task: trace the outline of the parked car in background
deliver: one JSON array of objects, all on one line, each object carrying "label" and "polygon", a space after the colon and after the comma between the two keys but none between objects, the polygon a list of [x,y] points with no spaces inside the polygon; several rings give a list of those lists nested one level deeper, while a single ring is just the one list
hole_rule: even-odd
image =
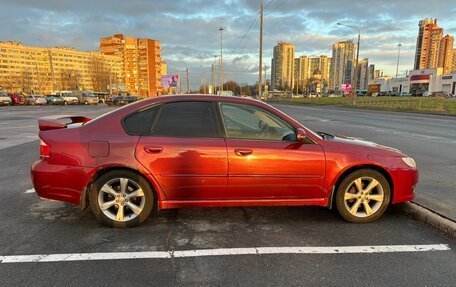
[{"label": "parked car in background", "polygon": [[435,91],[437,92],[432,92],[430,95],[430,97],[441,97],[446,98],[450,97],[449,93],[444,91]]},{"label": "parked car in background", "polygon": [[358,139],[312,131],[277,109],[263,102],[237,97],[181,95],[155,98],[136,102],[92,120],[83,116],[52,116],[39,119],[40,158],[31,168],[32,183],[39,197],[69,202],[84,208],[89,206],[100,222],[109,226],[123,228],[138,225],[146,220],[153,210],[184,207],[261,206],[305,206],[312,205],[337,209],[342,217],[350,222],[365,223],[378,220],[390,205],[412,200],[415,196],[415,187],[418,181],[418,171],[414,160],[398,150]]},{"label": "parked car in background", "polygon": [[72,91],[74,95],[78,98],[79,104],[90,105],[97,105],[98,103],[98,98],[91,93],[93,92],[87,91]]},{"label": "parked car in background", "polygon": [[401,92],[399,95],[399,96],[404,97],[410,97],[413,95],[411,93],[405,92]]},{"label": "parked car in background", "polygon": [[58,92],[54,92],[54,95],[61,97],[63,100],[64,105],[74,105],[79,103],[79,99],[76,97],[72,91],[56,91]]},{"label": "parked car in background", "polygon": [[45,97],[49,105],[63,105],[64,103],[64,101],[62,97],[54,95],[46,95]]},{"label": "parked car in background", "polygon": [[431,96],[432,92],[426,91],[422,94],[423,97],[427,97]]},{"label": "parked car in background", "polygon": [[111,106],[115,104],[115,100],[121,97],[122,96],[112,96],[110,97],[105,100],[105,104],[108,104],[106,105]]},{"label": "parked car in background", "polygon": [[137,96],[123,96],[114,100],[114,105],[122,106],[131,103],[138,101],[140,98]]},{"label": "parked car in background", "polygon": [[11,99],[12,103],[12,105],[26,105],[26,98],[23,94],[19,93],[13,93],[9,95]]},{"label": "parked car in background", "polygon": [[12,104],[12,100],[11,99],[6,93],[1,90],[0,91],[0,105],[10,105]]},{"label": "parked car in background", "polygon": [[47,102],[46,98],[40,95],[29,95],[31,96],[27,96],[26,101],[27,101],[27,105],[46,105],[47,103]]}]

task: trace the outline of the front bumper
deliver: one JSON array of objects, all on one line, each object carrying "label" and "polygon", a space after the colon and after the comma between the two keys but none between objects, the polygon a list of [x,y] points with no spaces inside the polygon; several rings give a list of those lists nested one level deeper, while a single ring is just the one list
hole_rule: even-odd
[{"label": "front bumper", "polygon": [[419,179],[419,173],[417,169],[398,169],[393,171],[392,175],[394,184],[393,197],[392,203],[394,204],[398,203],[405,202],[415,199],[415,189]]},{"label": "front bumper", "polygon": [[88,175],[91,169],[83,167],[77,166],[54,165],[50,164],[44,159],[40,159],[33,164],[31,168],[31,177],[36,193],[42,198],[68,202],[76,205],[80,205],[81,196],[88,182]]}]

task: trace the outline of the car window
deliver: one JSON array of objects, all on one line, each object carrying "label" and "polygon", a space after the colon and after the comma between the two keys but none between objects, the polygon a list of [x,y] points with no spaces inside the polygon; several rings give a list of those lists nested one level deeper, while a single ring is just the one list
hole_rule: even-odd
[{"label": "car window", "polygon": [[129,135],[141,136],[144,135],[151,135],[151,130],[152,126],[157,114],[160,107],[156,106],[154,107],[139,111],[125,118],[123,122],[125,130]]},{"label": "car window", "polygon": [[168,103],[163,105],[159,113],[157,120],[153,129],[153,135],[169,136],[174,137],[219,137],[219,131],[215,114],[212,102],[175,102],[173,103]]},{"label": "car window", "polygon": [[296,135],[293,128],[288,124],[279,118],[263,110],[249,105],[227,104],[221,104],[221,111],[228,139],[229,138],[262,140],[285,141],[296,141]]}]

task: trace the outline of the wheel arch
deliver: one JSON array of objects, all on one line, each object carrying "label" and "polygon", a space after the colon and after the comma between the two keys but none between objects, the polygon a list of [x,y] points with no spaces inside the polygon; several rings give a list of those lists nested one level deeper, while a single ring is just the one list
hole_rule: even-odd
[{"label": "wheel arch", "polygon": [[348,168],[338,175],[337,179],[332,186],[330,196],[328,200],[328,209],[332,209],[335,204],[335,194],[343,180],[350,174],[358,170],[369,169],[377,171],[383,175],[387,180],[390,187],[390,200],[392,200],[394,196],[394,182],[391,175],[386,168],[373,164],[358,164]]},{"label": "wheel arch", "polygon": [[158,207],[158,203],[161,199],[159,190],[156,182],[148,175],[142,172],[138,169],[129,166],[121,165],[112,165],[100,168],[94,171],[87,183],[86,186],[81,195],[80,204],[81,209],[85,209],[89,204],[90,192],[93,185],[96,180],[103,175],[109,172],[116,170],[124,170],[132,172],[137,174],[145,179],[148,183],[150,187],[154,192],[154,198],[155,202],[154,207]]}]

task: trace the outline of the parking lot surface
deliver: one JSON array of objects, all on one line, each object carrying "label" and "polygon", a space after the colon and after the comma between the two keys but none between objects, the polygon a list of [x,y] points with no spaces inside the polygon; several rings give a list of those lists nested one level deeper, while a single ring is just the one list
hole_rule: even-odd
[{"label": "parking lot surface", "polygon": [[[31,189],[30,166],[38,157],[39,144],[36,137],[36,119],[44,115],[73,113],[95,116],[111,109],[105,106],[77,107],[13,107],[0,110],[0,137],[5,138],[0,147],[0,195],[3,203],[0,209],[0,286],[109,286],[114,285],[143,286],[186,286],[190,285],[223,286],[255,285],[260,286],[291,286],[314,285],[339,286],[452,286],[456,280],[456,245],[431,230],[403,216],[393,207],[376,223],[362,225],[347,223],[334,212],[323,208],[309,207],[231,208],[165,210],[139,227],[125,230],[107,228],[99,225],[89,210],[81,211],[78,207],[63,203],[40,200]],[[347,126],[346,134],[357,131],[355,125],[368,125],[365,120],[355,113],[352,127],[337,122],[324,127],[325,119],[332,123],[331,113],[301,109],[289,113],[309,127],[334,132],[336,127]],[[388,138],[378,137],[383,143],[388,144]],[[23,140],[19,133],[30,136]],[[279,107],[286,110],[295,108]]]}]

